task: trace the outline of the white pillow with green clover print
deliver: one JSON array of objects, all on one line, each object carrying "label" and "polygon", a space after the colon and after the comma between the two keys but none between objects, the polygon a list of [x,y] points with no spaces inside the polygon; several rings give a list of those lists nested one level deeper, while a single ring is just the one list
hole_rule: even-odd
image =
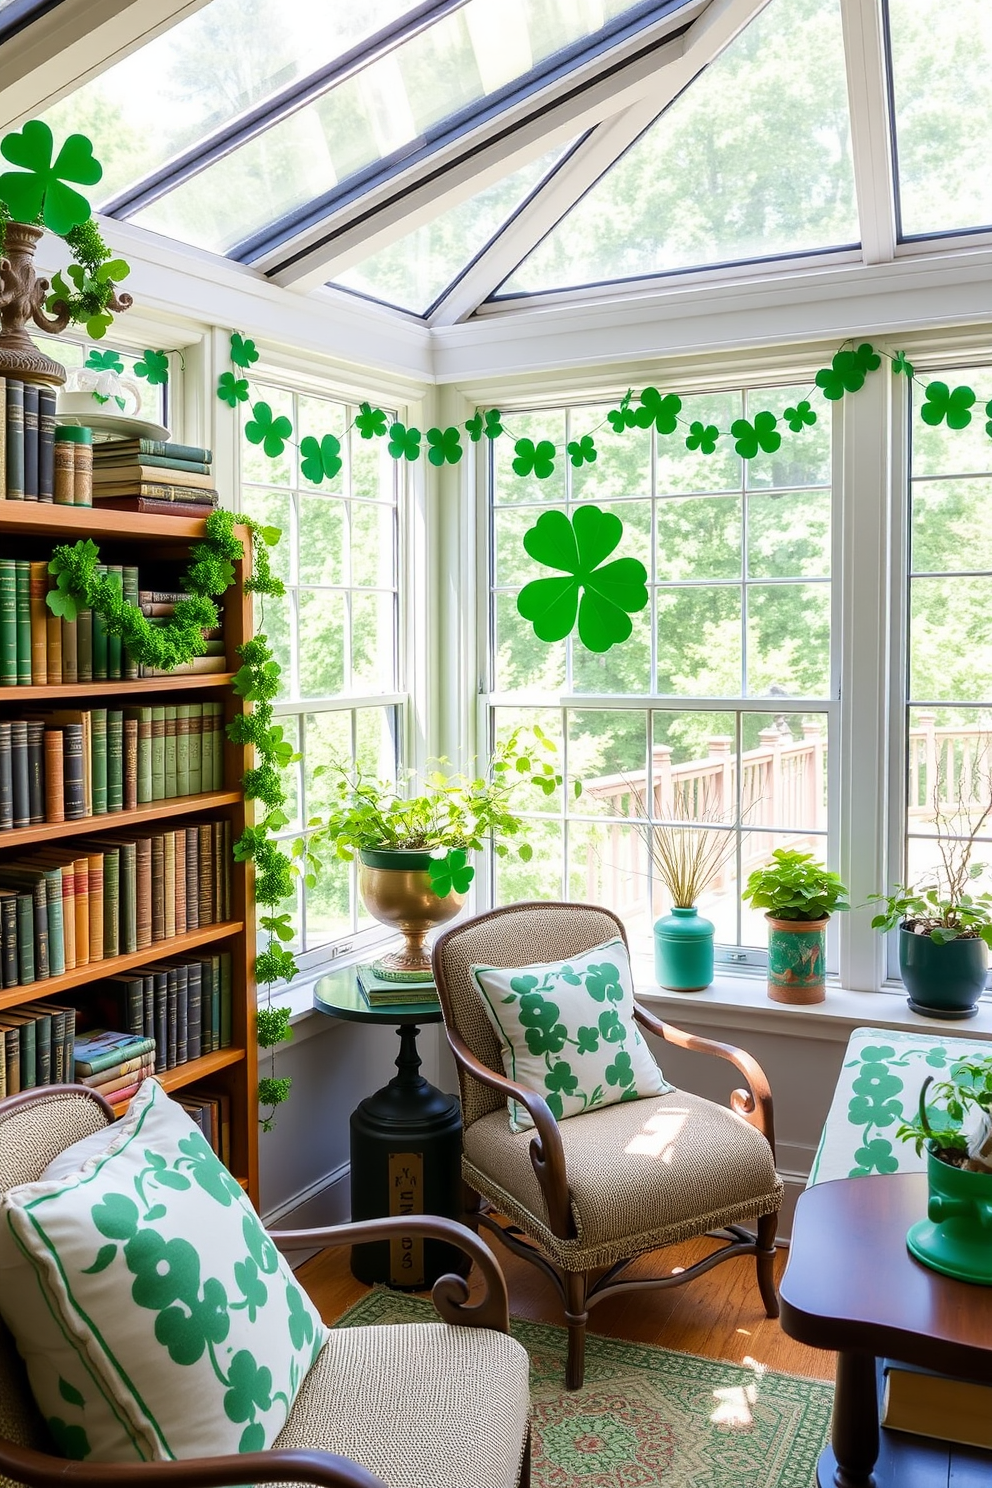
[{"label": "white pillow with green clover print", "polygon": [[[506,1075],[543,1096],[558,1120],[621,1102],[659,1094],[672,1088],[664,1079],[633,1018],[634,994],[628,951],[619,937],[566,961],[503,969],[476,964],[469,969],[499,1041]],[[519,1132],[534,1126],[528,1111],[518,1101],[508,1100],[511,1130]]]},{"label": "white pillow with green clover print", "polygon": [[142,1085],[123,1120],[108,1130],[104,1152],[85,1144],[75,1172],[10,1189],[0,1203],[0,1312],[17,1341],[38,1404],[65,1456],[110,1461],[164,1460],[266,1449],[281,1431],[302,1382],[328,1337],[319,1317],[265,1232],[247,1197],[180,1107],[151,1078]]}]

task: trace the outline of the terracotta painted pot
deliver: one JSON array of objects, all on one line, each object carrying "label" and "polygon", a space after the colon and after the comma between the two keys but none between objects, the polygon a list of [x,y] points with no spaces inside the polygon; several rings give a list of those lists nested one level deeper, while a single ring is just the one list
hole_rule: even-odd
[{"label": "terracotta painted pot", "polygon": [[359,855],[358,886],[365,907],[374,918],[397,929],[403,934],[405,943],[402,949],[381,958],[379,964],[391,971],[431,976],[431,954],[424,941],[431,930],[454,918],[463,907],[465,896],[453,890],[441,899],[432,888],[429,871],[430,853],[425,851],[380,850],[362,849]]},{"label": "terracotta painted pot", "polygon": [[825,939],[828,916],[818,920],[786,920],[765,915],[769,928],[768,951],[768,997],[780,1003],[809,1006],[825,1000]]}]

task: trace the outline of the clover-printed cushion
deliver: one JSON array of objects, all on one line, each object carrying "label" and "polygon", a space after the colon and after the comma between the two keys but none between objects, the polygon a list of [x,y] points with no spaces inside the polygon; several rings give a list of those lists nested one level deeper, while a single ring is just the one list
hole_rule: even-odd
[{"label": "clover-printed cushion", "polygon": [[[469,969],[500,1043],[505,1071],[510,1078],[542,1095],[559,1121],[618,1102],[656,1095],[670,1089],[633,1020],[634,994],[628,952],[619,937],[567,961],[510,968],[475,965]],[[527,1109],[513,1099],[508,1101],[511,1129],[518,1132],[534,1126]]]},{"label": "clover-printed cushion", "polygon": [[184,1112],[153,1079],[143,1083],[124,1120],[109,1130],[103,1153],[85,1155],[74,1173],[12,1188],[0,1203],[0,1311],[18,1343],[37,1402],[65,1456],[109,1461],[161,1460],[261,1450],[270,1446],[284,1425],[301,1384],[328,1337],[320,1319],[265,1232],[247,1197]]}]

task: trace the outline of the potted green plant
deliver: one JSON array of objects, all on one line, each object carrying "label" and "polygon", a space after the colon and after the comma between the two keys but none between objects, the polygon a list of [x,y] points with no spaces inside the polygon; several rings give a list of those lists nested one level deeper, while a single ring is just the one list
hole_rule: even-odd
[{"label": "potted green plant", "polygon": [[519,729],[497,744],[484,774],[476,777],[439,770],[426,775],[420,794],[404,795],[395,783],[376,780],[354,766],[337,762],[317,767],[314,773],[332,777],[332,805],[325,818],[309,822],[317,831],[293,847],[306,872],[320,871],[320,849],[327,844],[340,860],[359,860],[359,890],[367,910],[375,918],[402,931],[404,947],[376,961],[377,972],[393,979],[423,980],[431,976],[430,954],[424,942],[429,931],[458,914],[475,872],[469,856],[490,841],[499,857],[511,854],[510,840],[521,836],[514,849],[523,862],[532,858],[532,846],[522,836],[526,823],[512,808],[513,799],[526,783],[551,796],[562,784],[554,744],[537,725],[530,729]]},{"label": "potted green plant", "polygon": [[830,914],[850,908],[847,891],[840,878],[815,859],[812,854],[781,848],[772,851],[771,860],[751,873],[741,896],[756,908],[764,910],[769,929],[768,950],[768,997],[776,1002],[804,1005],[819,1003],[825,999],[825,932]]},{"label": "potted green plant", "polygon": [[884,906],[871,922],[873,927],[886,932],[899,927],[899,965],[911,1008],[927,1016],[951,1020],[973,1016],[987,981],[989,950],[992,945],[992,892],[970,892],[970,887],[985,871],[984,865],[971,862],[974,843],[992,813],[992,774],[986,802],[980,809],[958,798],[953,813],[945,812],[941,803],[941,782],[936,784],[932,819],[937,827],[935,842],[941,860],[932,882],[916,887],[897,885],[892,894],[869,896]]},{"label": "potted green plant", "polygon": [[928,1076],[922,1085],[916,1121],[899,1126],[897,1137],[914,1143],[918,1156],[926,1147],[929,1194],[927,1218],[913,1225],[906,1236],[909,1249],[924,1265],[962,1280],[992,1284],[992,1247],[989,1243],[989,1227],[992,1222],[992,1057],[981,1059],[956,1061],[948,1079],[933,1086],[934,1076]]}]

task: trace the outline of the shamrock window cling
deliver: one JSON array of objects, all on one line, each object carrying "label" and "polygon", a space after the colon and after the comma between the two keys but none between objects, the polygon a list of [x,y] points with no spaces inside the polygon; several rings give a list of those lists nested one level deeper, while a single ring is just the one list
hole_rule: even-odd
[{"label": "shamrock window cling", "polygon": [[571,517],[559,510],[544,511],[522,539],[526,553],[540,563],[563,572],[565,577],[540,577],[524,586],[517,598],[517,611],[533,624],[536,637],[550,643],[564,639],[578,625],[578,638],[592,652],[603,652],[628,639],[633,629],[630,615],[644,609],[648,603],[647,572],[641,560],[624,556],[607,564],[604,560],[618,547],[624,531],[620,518],[591,504],[576,508]]}]

